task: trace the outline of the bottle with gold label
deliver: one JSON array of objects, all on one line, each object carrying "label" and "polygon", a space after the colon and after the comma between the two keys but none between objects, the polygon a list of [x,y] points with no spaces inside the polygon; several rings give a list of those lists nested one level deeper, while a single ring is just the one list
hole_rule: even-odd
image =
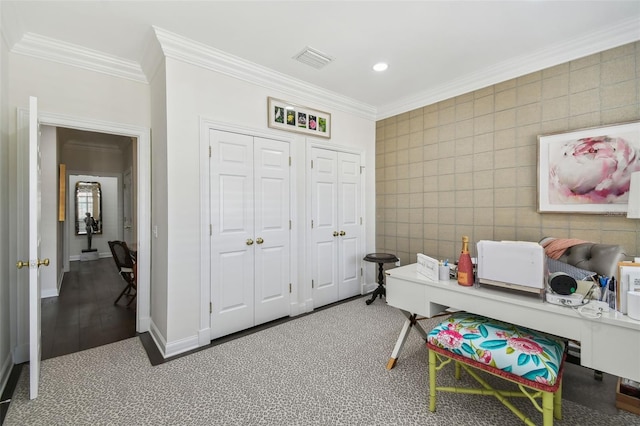
[{"label": "bottle with gold label", "polygon": [[468,247],[469,240],[468,236],[462,236],[462,250],[458,262],[457,270],[458,284],[465,286],[472,286],[474,282],[473,266]]}]

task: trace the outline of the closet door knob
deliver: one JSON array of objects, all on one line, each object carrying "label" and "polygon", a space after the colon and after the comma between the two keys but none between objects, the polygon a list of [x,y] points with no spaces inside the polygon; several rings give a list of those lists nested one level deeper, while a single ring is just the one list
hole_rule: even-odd
[{"label": "closet door knob", "polygon": [[253,245],[254,241],[251,239],[247,239],[246,241],[246,245],[251,246],[249,245]]},{"label": "closet door knob", "polygon": [[339,235],[342,236],[346,235],[346,232],[344,231],[340,231]]},{"label": "closet door knob", "polygon": [[257,245],[258,244],[261,244],[265,241],[260,237],[259,236],[256,240]]},{"label": "closet door knob", "polygon": [[334,237],[337,237],[339,235],[338,231],[334,231],[333,234]]}]

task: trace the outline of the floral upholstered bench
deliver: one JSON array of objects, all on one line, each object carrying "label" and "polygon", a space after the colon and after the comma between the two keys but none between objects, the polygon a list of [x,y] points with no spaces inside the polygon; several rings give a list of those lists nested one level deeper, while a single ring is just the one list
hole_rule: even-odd
[{"label": "floral upholstered bench", "polygon": [[[561,384],[565,353],[565,344],[561,339],[539,332],[466,312],[457,312],[439,324],[428,334],[427,345],[429,352],[430,411],[434,412],[436,408],[436,391],[470,394],[493,395],[529,426],[536,424],[509,401],[506,397],[528,397],[536,409],[542,413],[544,426],[552,426],[554,417],[561,420]],[[481,386],[481,388],[436,387],[436,373],[453,360],[455,364],[455,377],[459,380],[461,368],[468,372]],[[482,370],[517,384],[519,390],[510,391],[494,389],[479,375],[477,370]],[[538,402],[542,399],[542,408]]]}]

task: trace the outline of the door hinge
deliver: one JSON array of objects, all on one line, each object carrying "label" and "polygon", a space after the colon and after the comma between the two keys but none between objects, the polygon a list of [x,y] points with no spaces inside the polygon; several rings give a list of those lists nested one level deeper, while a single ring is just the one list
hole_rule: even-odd
[{"label": "door hinge", "polygon": [[209,150],[209,156],[211,159],[212,153],[212,149],[210,145]]},{"label": "door hinge", "polygon": [[210,224],[210,237],[212,234],[212,224]]},{"label": "door hinge", "polygon": [[293,284],[289,283],[289,293],[292,293],[292,285]]},{"label": "door hinge", "polygon": [[360,218],[360,225],[364,224],[363,223],[363,220],[361,216]]},{"label": "door hinge", "polygon": [[313,169],[314,163],[313,165],[313,160],[311,160],[311,169]]},{"label": "door hinge", "polygon": [[289,166],[293,165],[292,164],[292,159],[289,155]]},{"label": "door hinge", "polygon": [[212,314],[212,302],[210,302],[209,306],[210,304],[210,314]]},{"label": "door hinge", "polygon": [[312,290],[314,287],[314,280],[312,280]]},{"label": "door hinge", "polygon": [[293,221],[289,220],[289,228],[291,231],[292,227],[292,222]]},{"label": "door hinge", "polygon": [[363,172],[364,166],[360,166],[360,174],[364,173]]},{"label": "door hinge", "polygon": [[363,276],[363,268],[360,268],[360,275]]},{"label": "door hinge", "polygon": [[311,221],[311,226],[312,230],[314,226],[314,222],[312,219]]}]

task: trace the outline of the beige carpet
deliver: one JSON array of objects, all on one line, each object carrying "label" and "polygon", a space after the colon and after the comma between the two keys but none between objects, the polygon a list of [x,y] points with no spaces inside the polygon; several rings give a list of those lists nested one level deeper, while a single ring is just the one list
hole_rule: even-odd
[{"label": "beige carpet", "polygon": [[[439,425],[522,425],[520,421],[493,397],[447,394],[439,395],[436,414],[428,410],[427,350],[416,332],[411,333],[396,367],[388,372],[385,367],[403,322],[402,313],[378,300],[369,306],[360,298],[273,327],[154,367],[150,364],[138,337],[97,348],[44,361],[39,399],[28,401],[28,368],[24,368],[5,420],[5,425]],[[640,417],[617,409],[613,406],[612,383],[616,379],[606,375],[604,382],[594,382],[591,371],[572,366],[565,379],[564,419],[556,425],[640,425]],[[542,416],[527,402],[520,398],[514,403],[540,424]],[[439,384],[453,383],[452,374],[439,374]],[[580,388],[602,402],[593,404]],[[422,321],[426,328],[435,320]],[[473,383],[464,376],[465,383]]]}]

